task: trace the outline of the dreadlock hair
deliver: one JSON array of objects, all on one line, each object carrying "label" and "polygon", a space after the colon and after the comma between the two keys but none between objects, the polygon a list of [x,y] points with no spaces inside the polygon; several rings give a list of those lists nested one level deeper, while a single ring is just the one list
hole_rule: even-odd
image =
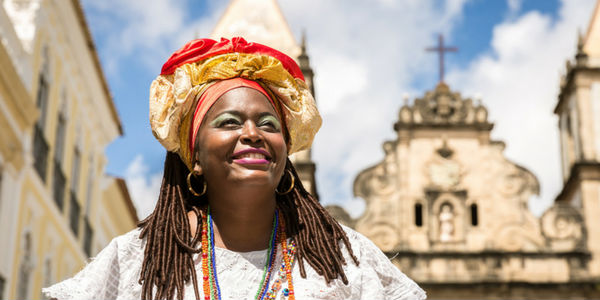
[{"label": "dreadlock hair", "polygon": [[[200,299],[198,288],[198,281],[192,255],[199,252],[200,231],[202,221],[200,208],[208,204],[206,196],[195,197],[188,191],[186,177],[189,171],[178,155],[172,152],[167,152],[165,162],[163,179],[157,204],[154,211],[137,225],[142,228],[140,238],[147,239],[139,282],[142,286],[142,299],[173,299],[176,291],[178,300],[183,300],[185,283],[192,281],[196,299]],[[344,284],[349,284],[343,268],[346,263],[341,250],[340,240],[344,243],[355,265],[359,263],[352,250],[350,242],[342,228],[303,186],[297,173],[290,160],[287,159],[285,169],[294,177],[295,187],[286,195],[277,195],[277,205],[285,220],[287,236],[294,240],[296,245],[296,255],[302,277],[306,278],[305,261],[329,283],[340,276]],[[197,218],[196,233],[192,236],[187,212],[193,211]],[[283,190],[291,185],[291,177],[284,175],[279,185],[283,187],[278,190]]]}]

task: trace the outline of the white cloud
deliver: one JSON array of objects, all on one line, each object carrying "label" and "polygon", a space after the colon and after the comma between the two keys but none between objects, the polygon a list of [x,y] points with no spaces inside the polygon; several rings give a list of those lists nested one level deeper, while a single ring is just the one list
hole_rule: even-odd
[{"label": "white cloud", "polygon": [[[138,60],[151,71],[158,72],[164,62],[172,52],[188,41],[199,36],[205,36],[214,25],[225,3],[221,1],[208,1],[205,5],[210,8],[211,14],[202,18],[196,18],[188,15],[188,7],[195,4],[187,2],[190,0],[105,0],[101,1],[89,0],[83,0],[87,15],[94,26],[100,26],[93,31],[105,34],[102,44],[98,45],[101,56],[109,74],[113,76],[119,76],[119,65],[132,65],[131,60]],[[121,70],[128,68],[121,66]]]},{"label": "white cloud", "polygon": [[157,201],[162,180],[162,173],[149,174],[149,167],[146,165],[142,156],[140,154],[134,158],[125,171],[125,178],[132,200],[136,207],[138,216],[141,220],[148,216],[152,212]]},{"label": "white cloud", "polygon": [[513,15],[514,14],[518,12],[521,8],[523,0],[507,0],[507,2],[509,10],[509,14]]},{"label": "white cloud", "polygon": [[557,101],[559,77],[565,60],[572,57],[575,51],[577,28],[584,28],[588,21],[594,4],[594,0],[563,0],[558,20],[554,21],[547,15],[532,11],[518,18],[509,20],[495,27],[492,42],[492,50],[473,61],[466,69],[453,72],[447,77],[452,87],[468,95],[483,93],[483,103],[488,107],[491,120],[496,123],[492,136],[507,143],[506,154],[509,158],[531,170],[541,182],[541,197],[530,202],[530,207],[535,214],[539,215],[554,199],[562,187],[559,162],[559,143],[557,129],[557,117],[552,114]]}]

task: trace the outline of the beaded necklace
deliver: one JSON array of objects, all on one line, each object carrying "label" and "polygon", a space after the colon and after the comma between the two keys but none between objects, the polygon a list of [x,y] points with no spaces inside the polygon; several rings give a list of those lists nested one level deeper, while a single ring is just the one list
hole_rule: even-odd
[{"label": "beaded necklace", "polygon": [[[295,245],[292,241],[288,246],[285,230],[285,224],[278,211],[276,211],[269,243],[268,257],[263,271],[263,275],[257,292],[255,296],[256,300],[270,299],[274,299],[282,284],[287,281],[289,287],[283,290],[283,294],[291,300],[295,300],[291,274],[291,268],[295,251]],[[204,300],[221,299],[220,287],[218,282],[215,259],[214,240],[213,220],[211,216],[209,207],[204,215],[202,215],[203,220],[202,227],[202,243],[201,247],[204,297]],[[278,244],[281,244],[283,259],[279,275],[269,291],[269,283],[271,278],[273,266],[277,253]]]}]

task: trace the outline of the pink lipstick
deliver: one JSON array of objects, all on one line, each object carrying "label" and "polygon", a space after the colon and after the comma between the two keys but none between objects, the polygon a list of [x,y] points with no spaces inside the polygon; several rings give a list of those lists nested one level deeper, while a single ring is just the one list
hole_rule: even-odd
[{"label": "pink lipstick", "polygon": [[263,149],[257,148],[248,148],[235,152],[232,156],[233,158],[233,162],[240,164],[268,164],[271,158],[269,153]]}]

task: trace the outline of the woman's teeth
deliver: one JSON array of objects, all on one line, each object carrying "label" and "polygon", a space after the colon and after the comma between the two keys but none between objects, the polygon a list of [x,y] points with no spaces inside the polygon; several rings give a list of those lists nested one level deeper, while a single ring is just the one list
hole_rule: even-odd
[{"label": "woman's teeth", "polygon": [[266,159],[265,155],[258,153],[246,153],[241,155],[237,158],[242,159]]}]

